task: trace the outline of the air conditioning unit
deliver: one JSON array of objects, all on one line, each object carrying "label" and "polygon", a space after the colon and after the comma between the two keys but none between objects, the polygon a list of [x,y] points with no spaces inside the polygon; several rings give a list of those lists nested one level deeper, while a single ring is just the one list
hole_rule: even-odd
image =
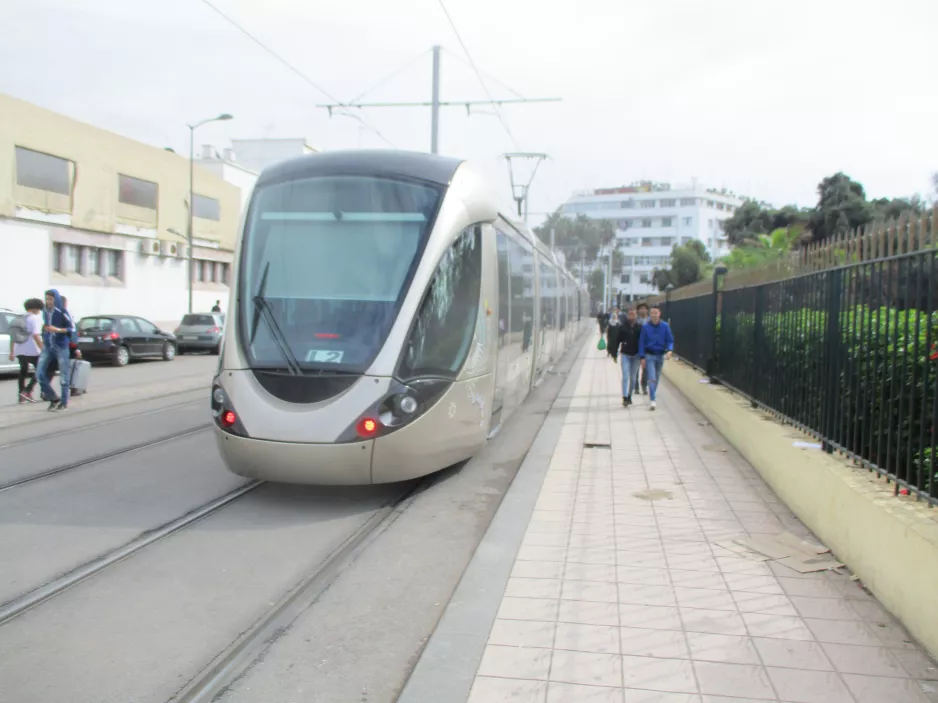
[{"label": "air conditioning unit", "polygon": [[168,241],[163,241],[161,244],[162,248],[161,252],[162,256],[167,257],[178,258],[184,255],[183,250],[184,246],[180,243]]},{"label": "air conditioning unit", "polygon": [[145,239],[140,241],[140,246],[139,250],[141,254],[154,255],[160,255],[161,251],[161,243],[159,240],[151,239]]}]

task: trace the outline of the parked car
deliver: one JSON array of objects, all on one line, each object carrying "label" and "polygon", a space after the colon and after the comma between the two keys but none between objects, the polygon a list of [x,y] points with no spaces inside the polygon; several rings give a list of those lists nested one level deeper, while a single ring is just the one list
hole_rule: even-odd
[{"label": "parked car", "polygon": [[9,354],[11,349],[12,341],[9,329],[10,323],[19,315],[8,309],[0,308],[0,374],[9,374],[18,372],[19,368],[19,364],[17,360],[9,361]]},{"label": "parked car", "polygon": [[219,354],[226,316],[222,313],[191,313],[184,316],[179,326],[175,332],[178,353],[182,354],[188,351],[201,350],[208,350],[215,355]]},{"label": "parked car", "polygon": [[176,356],[177,344],[176,337],[171,333],[161,330],[151,322],[140,317],[127,315],[98,315],[82,318],[77,324],[78,346],[83,358],[89,361],[106,360],[117,366],[126,366],[131,359],[145,358],[161,358],[169,362]]}]

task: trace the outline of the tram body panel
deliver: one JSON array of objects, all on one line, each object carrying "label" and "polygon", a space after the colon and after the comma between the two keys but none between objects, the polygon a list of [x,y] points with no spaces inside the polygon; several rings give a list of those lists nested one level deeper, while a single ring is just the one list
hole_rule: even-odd
[{"label": "tram body panel", "polygon": [[366,485],[372,483],[371,465],[374,441],[369,440],[347,444],[315,444],[296,442],[280,442],[241,437],[224,432],[216,427],[215,432],[217,443],[228,468],[234,473],[249,478],[288,483],[324,485]]}]

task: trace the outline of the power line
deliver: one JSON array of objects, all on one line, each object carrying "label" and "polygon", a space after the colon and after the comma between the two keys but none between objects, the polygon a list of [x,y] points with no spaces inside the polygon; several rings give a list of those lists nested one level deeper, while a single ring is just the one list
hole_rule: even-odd
[{"label": "power line", "polygon": [[[224,13],[209,0],[202,0],[202,2],[282,64],[306,83],[331,100],[343,107],[346,106],[324,88],[315,82],[275,51],[251,33],[236,21]],[[368,122],[362,117],[348,113],[341,113],[346,116],[357,120],[389,145],[395,147],[377,128]]]},{"label": "power line", "polygon": [[360,94],[348,101],[349,106],[360,101],[364,97],[392,79],[405,71],[432,50],[428,49],[413,58],[403,66],[384,77],[369,88]]},{"label": "power line", "polygon": [[444,0],[438,0],[440,6],[443,11],[461,46],[486,95],[493,105],[497,116],[503,126],[516,149],[520,149],[514,136],[498,105],[493,99],[464,41],[443,1]]},{"label": "power line", "polygon": [[[525,99],[521,93],[513,89],[513,88],[497,78],[485,72],[480,72],[494,82],[508,90],[511,93],[521,99]],[[453,57],[464,63],[471,65],[465,58],[443,47],[443,50]]]}]

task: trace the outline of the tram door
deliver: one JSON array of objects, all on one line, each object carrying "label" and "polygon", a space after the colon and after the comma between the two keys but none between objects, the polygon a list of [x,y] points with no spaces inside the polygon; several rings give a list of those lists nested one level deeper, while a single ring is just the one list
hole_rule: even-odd
[{"label": "tram door", "polygon": [[500,424],[504,415],[506,420],[508,413],[504,413],[510,378],[510,368],[512,359],[510,342],[512,329],[511,310],[509,241],[503,233],[496,231],[498,280],[497,314],[498,318],[497,350],[495,380],[491,429],[496,429]]}]

